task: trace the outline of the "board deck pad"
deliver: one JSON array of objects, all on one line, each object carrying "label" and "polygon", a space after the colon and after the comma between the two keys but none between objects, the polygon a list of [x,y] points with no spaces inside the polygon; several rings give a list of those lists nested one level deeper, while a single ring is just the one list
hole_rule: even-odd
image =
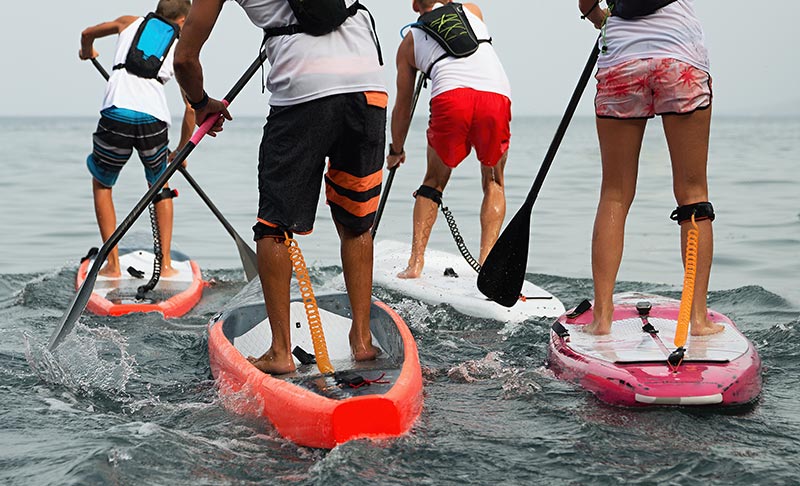
[{"label": "board deck pad", "polygon": [[[329,358],[334,368],[352,368],[351,350],[348,337],[351,324],[351,319],[320,308],[319,313],[321,321]],[[233,345],[244,356],[260,357],[267,351],[271,342],[271,332],[268,318],[262,321],[246,333],[234,339]],[[290,302],[291,338],[292,346],[298,346],[309,354],[314,354],[314,349],[304,304],[300,302]],[[295,357],[295,364],[299,367],[302,363]],[[373,339],[373,345],[379,347],[377,342]]]},{"label": "board deck pad", "polygon": [[[384,353],[377,341],[373,337],[373,345],[382,351],[376,360],[356,363],[352,358],[348,335],[351,325],[351,319],[321,308],[319,312],[329,358],[334,369],[349,373],[355,373],[372,380],[379,378],[383,383],[375,383],[362,388],[339,387],[333,377],[320,375],[316,364],[303,365],[297,358],[293,357],[297,370],[293,373],[285,375],[284,378],[326,397],[336,399],[369,394],[384,393],[389,390],[399,374],[398,363],[388,358],[388,354]],[[234,347],[245,357],[259,357],[267,351],[271,342],[270,320],[266,318],[246,333],[232,340]],[[313,343],[304,304],[300,302],[290,302],[291,337],[292,347],[298,346],[307,353],[314,355]]]},{"label": "board deck pad", "polygon": [[[139,286],[146,284],[152,278],[155,255],[152,251],[136,250],[124,253],[120,250],[120,266],[122,272],[120,277],[109,277],[98,275],[92,292],[115,303],[138,303],[135,298]],[[172,260],[172,267],[179,272],[171,277],[160,276],[159,281],[155,288],[147,293],[145,301],[152,302],[163,300],[186,290],[191,286],[194,277],[190,260]],[[144,273],[143,277],[139,278],[132,276],[127,270],[130,266]],[[93,258],[89,265],[93,265]]]},{"label": "board deck pad", "polygon": [[[570,333],[570,339],[566,345],[578,353],[614,363],[656,362],[664,361],[675,347],[673,343],[677,324],[677,320],[650,317],[649,322],[659,331],[658,335],[669,351],[665,353],[652,336],[642,330],[642,320],[638,318],[627,318],[613,321],[610,335],[596,336],[581,331],[584,325],[563,324]],[[684,361],[728,362],[744,354],[748,349],[748,342],[742,335],[723,322],[725,330],[720,333],[707,336],[688,336]]]},{"label": "board deck pad", "polygon": [[[506,322],[519,322],[536,317],[556,317],[564,313],[564,306],[558,299],[545,290],[528,281],[523,284],[522,293],[526,300],[517,302],[513,307],[507,308],[486,298],[477,288],[477,272],[466,262],[462,256],[428,248],[425,254],[425,265],[421,277],[416,279],[401,279],[396,275],[406,268],[410,254],[410,244],[391,240],[380,240],[375,245],[373,278],[375,284],[389,289],[398,291],[425,302],[435,305],[448,304],[460,312],[476,317],[489,318]],[[444,275],[450,268],[458,277]]]}]

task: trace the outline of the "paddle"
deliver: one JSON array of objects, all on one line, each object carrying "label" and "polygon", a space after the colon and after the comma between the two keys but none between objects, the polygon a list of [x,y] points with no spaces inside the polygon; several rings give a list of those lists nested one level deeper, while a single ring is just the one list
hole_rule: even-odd
[{"label": "paddle", "polygon": [[107,82],[109,79],[109,74],[99,62],[96,57],[95,58],[91,58],[92,63],[99,72],[105,79]]},{"label": "paddle", "polygon": [[[371,232],[372,239],[374,238],[384,210],[387,201],[388,195],[392,185],[396,170],[400,166],[398,165],[390,169],[386,184],[380,200],[375,219]],[[426,77],[424,73],[419,73],[415,91],[413,95],[411,111],[409,122],[409,127],[416,107]]]},{"label": "paddle", "polygon": [[[235,241],[247,280],[250,281],[258,275],[256,254],[250,247],[238,234],[229,222],[225,218],[189,173],[185,167],[182,166],[178,169],[216,217],[221,223],[228,233]],[[90,60],[100,73],[107,81],[109,78],[109,74],[97,60],[95,57]]]},{"label": "paddle", "polygon": [[490,299],[506,307],[511,307],[517,302],[523,285],[527,265],[530,233],[531,211],[549,169],[597,61],[599,51],[596,40],[590,55],[546,155],[531,189],[522,205],[500,236],[484,262],[477,280],[478,289]]},{"label": "paddle", "polygon": [[[93,264],[87,273],[86,278],[73,299],[68,310],[62,317],[48,344],[48,350],[54,350],[64,338],[71,331],[86,305],[92,292],[98,274],[109,253],[119,242],[127,231],[132,227],[136,220],[147,207],[173,174],[180,168],[183,162],[208,132],[218,119],[218,115],[210,115],[195,132],[189,141],[178,152],[173,160],[167,167],[165,171],[149,189],[100,249]],[[230,104],[260,67],[266,59],[266,53],[263,46],[257,57],[227,94],[222,101],[226,106]]]},{"label": "paddle", "polygon": [[185,167],[179,167],[179,170],[212,212],[224,227],[228,233],[235,241],[247,280],[250,281],[258,276],[258,267],[256,254],[253,250],[238,234],[232,226],[224,217],[211,200],[204,192],[199,185],[188,172]]}]

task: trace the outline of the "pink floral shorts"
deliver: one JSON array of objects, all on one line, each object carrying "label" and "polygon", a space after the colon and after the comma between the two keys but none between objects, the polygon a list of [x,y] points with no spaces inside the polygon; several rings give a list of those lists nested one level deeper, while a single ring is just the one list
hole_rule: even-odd
[{"label": "pink floral shorts", "polygon": [[709,74],[687,63],[669,58],[651,58],[631,60],[615,66],[599,69],[595,77],[597,81],[597,92],[595,100],[596,116],[602,117],[626,119],[635,118],[651,118],[656,115],[673,114],[685,114],[709,107],[712,99],[711,78]]}]

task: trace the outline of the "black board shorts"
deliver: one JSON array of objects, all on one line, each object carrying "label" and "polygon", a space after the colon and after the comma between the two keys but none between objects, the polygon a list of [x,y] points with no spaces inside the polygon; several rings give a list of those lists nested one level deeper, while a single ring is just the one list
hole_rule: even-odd
[{"label": "black board shorts", "polygon": [[286,233],[309,234],[313,229],[323,176],[326,187],[326,200],[335,223],[357,234],[368,231],[373,223],[381,192],[385,140],[387,95],[383,93],[366,93],[361,92],[334,95],[291,106],[272,106],[264,129],[259,156],[259,202],[258,221],[253,228],[255,240],[270,236],[282,236]]}]

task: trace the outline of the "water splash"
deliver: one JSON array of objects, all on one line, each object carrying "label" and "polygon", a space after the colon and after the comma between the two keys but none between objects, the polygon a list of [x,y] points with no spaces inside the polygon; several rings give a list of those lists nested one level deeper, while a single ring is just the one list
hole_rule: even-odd
[{"label": "water splash", "polygon": [[48,383],[63,386],[72,391],[91,396],[99,392],[115,396],[125,395],[127,383],[136,375],[135,369],[136,363],[135,358],[128,353],[128,340],[118,332],[107,327],[89,328],[79,322],[72,333],[53,352],[49,351],[44,343],[38,343],[29,333],[24,334],[26,359],[30,367],[39,378]]},{"label": "water splash", "polygon": [[406,299],[402,299],[401,301],[393,305],[394,309],[403,316],[407,324],[413,331],[422,332],[430,330],[431,322],[435,321],[435,317],[431,312],[428,306],[421,302],[416,300]]},{"label": "water splash", "polygon": [[535,380],[539,376],[538,372],[507,366],[502,358],[503,352],[490,351],[484,358],[465,362],[451,368],[447,373],[448,378],[454,381],[465,383],[474,383],[479,381],[490,380],[502,383],[502,399],[513,399],[535,395],[542,391],[542,386]]},{"label": "water splash", "polygon": [[504,373],[504,363],[501,357],[502,353],[494,351],[490,351],[484,358],[477,360],[470,360],[453,367],[447,372],[447,376],[452,380],[465,383],[473,383],[480,380],[493,379],[499,379]]}]

